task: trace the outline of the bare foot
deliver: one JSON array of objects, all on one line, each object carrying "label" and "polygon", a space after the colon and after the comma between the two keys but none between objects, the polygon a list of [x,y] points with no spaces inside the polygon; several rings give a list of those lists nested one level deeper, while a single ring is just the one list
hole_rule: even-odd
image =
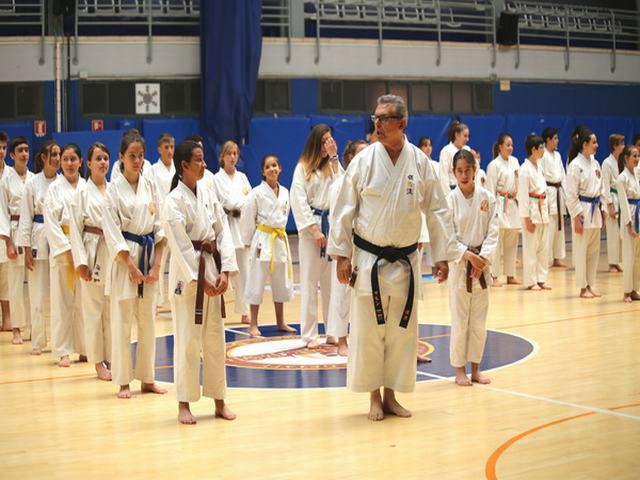
[{"label": "bare foot", "polygon": [[131,393],[129,385],[121,385],[118,393],[117,396],[119,399],[130,399],[131,397]]},{"label": "bare foot", "polygon": [[503,286],[501,282],[498,279],[498,277],[492,277],[492,282],[491,286],[494,287],[501,287]]},{"label": "bare foot", "polygon": [[520,285],[521,283],[521,281],[516,277],[507,277],[507,284],[510,285]]},{"label": "bare foot", "polygon": [[600,293],[596,292],[589,286],[587,286],[587,290],[593,295],[591,296],[598,298],[602,296]]},{"label": "bare foot", "polygon": [[622,267],[620,265],[616,265],[616,267],[619,273],[622,273],[623,271]]},{"label": "bare foot", "polygon": [[541,286],[536,284],[533,285],[529,286],[526,288],[529,290],[535,291],[539,291],[542,290]]},{"label": "bare foot", "polygon": [[639,300],[640,300],[640,294],[638,294],[635,290],[633,291],[632,291],[630,295],[632,300],[636,301]]},{"label": "bare foot", "polygon": [[327,336],[326,339],[326,344],[329,345],[338,345],[338,338],[334,336]]},{"label": "bare foot", "polygon": [[42,349],[39,347],[33,347],[31,353],[31,355],[38,356],[42,354]]},{"label": "bare foot", "polygon": [[395,415],[399,417],[407,418],[412,416],[411,412],[405,408],[401,406],[395,397],[395,393],[393,390],[385,388],[384,390],[383,409],[384,413]]},{"label": "bare foot", "polygon": [[466,374],[463,368],[462,372],[456,371],[455,383],[460,386],[472,386],[472,383]]},{"label": "bare foot", "polygon": [[224,400],[215,399],[215,417],[220,418],[227,420],[232,420],[236,419],[236,414],[229,409]]},{"label": "bare foot", "polygon": [[337,352],[339,356],[347,357],[348,355],[348,348],[347,337],[341,337],[338,339]]},{"label": "bare foot", "polygon": [[150,393],[163,394],[167,393],[167,389],[164,388],[154,383],[142,383],[141,388],[141,392],[144,393]]},{"label": "bare foot", "polygon": [[372,421],[380,421],[384,419],[384,412],[382,398],[379,390],[375,390],[370,393],[370,409],[368,415],[368,419]]},{"label": "bare foot", "polygon": [[296,332],[295,328],[291,327],[290,326],[286,324],[282,324],[277,326],[278,331],[288,333],[296,333]]},{"label": "bare foot", "polygon": [[567,268],[567,264],[561,260],[559,259],[554,259],[552,266],[553,267],[563,268]]},{"label": "bare foot", "polygon": [[306,346],[306,348],[310,349],[314,349],[319,347],[320,345],[318,341],[317,340],[313,340],[309,342],[308,342]]},{"label": "bare foot", "polygon": [[257,326],[254,326],[249,328],[248,333],[253,337],[261,336],[261,333]]},{"label": "bare foot", "polygon": [[78,362],[81,363],[88,363],[88,357],[86,355],[80,354],[79,357]]},{"label": "bare foot", "polygon": [[187,402],[179,402],[179,406],[178,421],[183,424],[193,425],[197,423],[195,416],[193,416],[190,410],[189,403]]},{"label": "bare foot", "polygon": [[102,363],[104,362],[100,362],[95,364],[95,371],[96,369],[98,379],[105,381],[110,381],[112,380],[112,376],[111,371]]},{"label": "bare foot", "polygon": [[19,328],[14,328],[12,329],[13,333],[13,338],[11,343],[14,345],[19,345],[23,344],[23,340],[21,336],[21,333]]},{"label": "bare foot", "polygon": [[582,288],[579,297],[582,298],[590,299],[594,298],[594,296],[591,292],[591,291],[585,288]]},{"label": "bare foot", "polygon": [[59,361],[58,364],[59,367],[67,368],[71,366],[71,361],[68,355],[64,355],[66,356],[62,356]]},{"label": "bare foot", "polygon": [[625,293],[623,299],[624,302],[627,303],[631,303],[633,300],[631,296],[631,294]]},{"label": "bare foot", "polygon": [[431,363],[432,361],[432,359],[431,358],[427,356],[423,356],[419,354],[417,354],[417,362],[420,363]]},{"label": "bare foot", "polygon": [[242,315],[241,319],[241,323],[244,324],[250,324],[250,318],[246,315]]},{"label": "bare foot", "polygon": [[547,285],[543,282],[539,282],[538,285],[542,290],[552,290],[552,287],[551,287]]},{"label": "bare foot", "polygon": [[481,372],[477,372],[477,373],[472,374],[471,381],[476,383],[483,384],[489,384],[492,382],[491,381],[488,377],[484,376]]},{"label": "bare foot", "polygon": [[11,325],[12,324],[3,324],[2,327],[1,331],[6,332],[11,332],[13,329]]}]

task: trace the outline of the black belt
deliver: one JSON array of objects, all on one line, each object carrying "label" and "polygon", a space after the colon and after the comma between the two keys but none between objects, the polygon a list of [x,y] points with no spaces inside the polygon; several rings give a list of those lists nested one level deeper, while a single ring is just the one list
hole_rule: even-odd
[{"label": "black belt", "polygon": [[561,232],[562,225],[562,221],[563,215],[561,211],[560,193],[560,189],[562,185],[561,182],[551,182],[547,181],[546,184],[557,189],[556,195],[556,199],[558,218],[557,230]]},{"label": "black belt", "polygon": [[[471,262],[467,261],[466,272],[466,289],[468,293],[472,293],[472,266]],[[486,289],[487,285],[486,280],[483,271],[478,279],[482,289]],[[477,255],[480,255],[481,245],[477,247],[469,247],[466,249]]]},{"label": "black belt", "polygon": [[407,299],[400,323],[400,327],[407,328],[411,316],[414,297],[414,277],[412,265],[408,255],[416,251],[418,244],[416,243],[409,246],[399,248],[389,246],[381,247],[371,243],[354,233],[354,243],[357,247],[370,253],[377,257],[371,271],[371,284],[375,311],[378,325],[381,325],[385,323],[378,276],[378,262],[382,259],[392,263],[398,261],[404,261],[409,267],[410,272],[409,289]]}]

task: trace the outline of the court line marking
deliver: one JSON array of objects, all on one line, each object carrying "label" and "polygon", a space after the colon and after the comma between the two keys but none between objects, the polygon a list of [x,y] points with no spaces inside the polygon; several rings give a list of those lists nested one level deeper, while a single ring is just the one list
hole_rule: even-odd
[{"label": "court line marking", "polygon": [[531,323],[501,327],[501,329],[508,329],[521,328],[551,324],[568,321],[580,320],[588,318],[616,315],[636,312],[640,312],[640,309],[635,308],[623,311],[607,312],[584,315],[577,317],[571,317],[553,320],[542,322]]}]

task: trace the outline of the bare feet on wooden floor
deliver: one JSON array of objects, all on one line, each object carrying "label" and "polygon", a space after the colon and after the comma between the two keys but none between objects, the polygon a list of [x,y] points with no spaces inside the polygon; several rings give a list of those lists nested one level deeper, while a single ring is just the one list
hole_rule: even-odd
[{"label": "bare feet on wooden floor", "polygon": [[162,387],[155,383],[142,383],[141,388],[141,393],[148,393],[163,394],[167,393],[168,390]]},{"label": "bare feet on wooden floor", "polygon": [[21,336],[21,333],[19,328],[13,328],[12,330],[13,334],[12,343],[14,345],[21,345],[23,344],[23,340]]},{"label": "bare feet on wooden floor", "polygon": [[248,330],[249,335],[253,337],[256,337],[261,336],[261,332],[258,328],[257,326],[251,326]]},{"label": "bare feet on wooden floor", "polygon": [[242,315],[241,319],[241,323],[244,324],[250,324],[251,322],[249,316],[245,315]]},{"label": "bare feet on wooden floor", "polygon": [[552,262],[552,267],[563,268],[567,268],[567,264],[561,260],[559,259],[554,259],[553,264]]},{"label": "bare feet on wooden floor", "polygon": [[215,399],[215,417],[224,419],[230,421],[236,419],[236,414],[230,410],[223,399]]},{"label": "bare feet on wooden floor", "polygon": [[348,348],[347,337],[339,337],[337,347],[337,352],[339,356],[347,357],[349,349]]},{"label": "bare feet on wooden floor", "polygon": [[105,381],[111,381],[112,379],[112,375],[110,369],[109,369],[105,366],[104,362],[100,362],[95,364],[95,368],[97,375],[98,379]]},{"label": "bare feet on wooden floor", "polygon": [[71,361],[68,355],[63,355],[65,356],[60,357],[58,364],[59,367],[67,368],[71,366]]},{"label": "bare feet on wooden floor", "polygon": [[492,281],[491,286],[494,287],[501,287],[504,285],[499,281],[498,277],[492,277]]},{"label": "bare feet on wooden floor", "polygon": [[131,393],[130,386],[128,385],[121,385],[118,393],[117,396],[119,399],[130,399],[131,397]]},{"label": "bare feet on wooden floor", "polygon": [[457,366],[456,370],[455,383],[460,386],[472,386],[472,382],[466,374],[465,367],[459,368]]},{"label": "bare feet on wooden floor", "polygon": [[507,284],[510,285],[520,285],[521,283],[521,281],[516,277],[508,276],[507,279]]},{"label": "bare feet on wooden floor", "polygon": [[383,411],[388,414],[394,415],[400,417],[407,418],[412,416],[411,412],[399,404],[395,396],[395,392],[391,389],[385,388],[384,390],[383,405]]},{"label": "bare feet on wooden floor", "polygon": [[196,425],[197,421],[194,415],[191,413],[189,403],[187,402],[179,402],[179,407],[178,420],[181,424],[192,425]]},{"label": "bare feet on wooden floor", "polygon": [[382,397],[378,388],[377,390],[370,392],[370,409],[368,415],[368,419],[372,421],[379,421],[384,419],[384,414]]},{"label": "bare feet on wooden floor", "polygon": [[288,326],[290,325],[284,324],[279,324],[277,328],[279,330],[277,331],[288,333],[296,333],[296,332],[295,328]]},{"label": "bare feet on wooden floor", "polygon": [[319,348],[320,344],[317,340],[313,340],[309,342],[308,342],[306,346],[306,348],[311,349]]}]

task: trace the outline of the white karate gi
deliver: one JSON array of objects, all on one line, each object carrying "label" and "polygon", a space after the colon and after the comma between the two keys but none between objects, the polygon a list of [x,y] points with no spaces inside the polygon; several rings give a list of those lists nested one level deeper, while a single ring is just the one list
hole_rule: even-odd
[{"label": "white karate gi", "polygon": [[234,211],[241,212],[251,188],[249,181],[244,173],[236,170],[233,176],[229,176],[225,169],[221,168],[214,176],[219,201],[227,214],[227,218],[231,233],[232,242],[234,246],[238,271],[229,277],[230,282],[235,294],[234,312],[239,315],[249,315],[249,307],[244,301],[244,289],[246,284],[249,267],[249,255],[241,239],[240,228],[241,216],[233,215]]},{"label": "white karate gi", "polygon": [[[328,319],[327,331],[327,335],[339,338],[347,336],[348,332],[351,294],[351,290],[348,285],[342,284],[338,281],[337,274],[337,262],[332,260],[331,271],[331,294]],[[334,181],[330,188],[330,225],[333,226],[335,222],[335,212],[339,210],[337,207],[337,199],[344,180],[344,174]],[[428,241],[428,234],[423,221],[423,238],[425,245]]]},{"label": "white karate gi", "polygon": [[519,164],[517,159],[512,156],[506,159],[499,155],[490,162],[487,169],[486,188],[496,197],[500,228],[499,238],[492,262],[492,276],[497,277],[503,273],[509,277],[516,276],[516,262],[518,243],[518,238],[521,226],[517,203],[518,174]]},{"label": "white karate gi", "polygon": [[[197,196],[183,183],[179,182],[166,199],[162,217],[164,230],[171,250],[169,284],[169,296],[175,328],[174,359],[174,377],[178,402],[192,402],[200,399],[200,360],[202,351],[203,365],[203,396],[224,400],[226,393],[225,356],[225,338],[223,322],[220,313],[220,295],[212,297],[204,294],[202,324],[195,324],[196,297],[200,252],[195,250],[192,241],[215,241],[221,257],[221,271],[233,273],[236,269],[235,254],[230,232],[222,207],[209,189],[197,187]],[[211,254],[205,253],[205,276],[211,283],[215,283],[219,274]]]},{"label": "white karate gi", "polygon": [[92,273],[92,279],[89,283],[78,276],[76,280],[79,284],[82,301],[82,313],[83,317],[88,361],[92,364],[111,360],[111,323],[110,298],[105,292],[106,275],[110,272],[110,264],[111,260],[104,240],[104,236],[93,232],[84,231],[86,226],[102,229],[102,212],[106,195],[89,179],[86,183],[78,188],[70,203],[70,239],[75,268],[83,265],[87,266]]},{"label": "white karate gi", "polygon": [[71,246],[69,237],[63,229],[69,230],[69,204],[77,188],[85,183],[85,179],[79,178],[76,187],[72,186],[64,176],[60,175],[49,187],[44,201],[44,221],[46,235],[50,250],[51,316],[52,352],[55,357],[67,356],[75,351],[81,355],[86,355],[85,339],[81,303],[81,296],[73,263],[69,257],[71,253]]},{"label": "white karate gi", "polygon": [[26,182],[21,203],[20,218],[16,243],[18,247],[31,247],[32,256],[34,260],[32,271],[27,271],[27,277],[31,311],[31,336],[32,348],[41,350],[45,348],[47,343],[46,328],[51,320],[49,253],[49,248],[43,219],[34,220],[35,216],[43,217],[45,200],[49,187],[60,175],[55,175],[48,179],[42,171],[32,177]]},{"label": "white karate gi", "polygon": [[[16,259],[9,259],[6,255],[6,248],[4,258],[0,258],[0,262],[7,262],[8,293],[10,305],[12,327],[24,329],[30,323],[30,304],[28,290],[25,281],[25,265],[23,250],[17,246],[17,234],[19,220],[11,219],[20,216],[20,205],[25,189],[25,184],[34,174],[28,170],[24,179],[12,168],[6,168],[0,181],[0,234],[11,238],[17,251],[18,255]],[[6,246],[5,242],[0,240]]]},{"label": "white karate gi", "polygon": [[603,188],[603,202],[602,209],[605,219],[607,242],[607,256],[609,265],[618,265],[621,260],[621,237],[620,220],[617,218],[611,218],[608,212],[608,204],[613,203],[614,210],[620,215],[620,204],[616,187],[617,180],[620,174],[617,160],[611,153],[602,163],[601,167]]},{"label": "white karate gi", "polygon": [[[528,287],[546,282],[549,268],[548,251],[548,239],[547,230],[549,226],[548,203],[546,198],[536,197],[538,194],[546,197],[547,185],[540,164],[535,165],[527,158],[520,168],[518,178],[518,194],[517,192],[519,214],[522,219],[523,229],[523,284]],[[536,227],[533,233],[529,232],[523,222],[527,216]]]},{"label": "white karate gi", "polygon": [[[122,175],[122,172],[120,168],[121,162],[118,158],[113,164],[110,174],[110,182],[112,182]],[[141,173],[146,172],[151,170],[151,164],[148,159],[144,159],[143,166]]]},{"label": "white karate gi", "polygon": [[640,236],[633,237],[628,233],[627,224],[631,223],[634,230],[637,228],[635,220],[636,210],[640,207],[629,203],[630,198],[634,200],[640,199],[640,178],[638,170],[632,174],[626,167],[618,177],[616,184],[620,205],[620,234],[622,238],[622,252],[623,282],[624,292],[629,293],[633,291],[640,293]]},{"label": "white karate gi", "polygon": [[450,193],[447,198],[455,230],[457,242],[457,256],[450,265],[449,284],[449,292],[451,316],[450,362],[453,367],[464,367],[467,362],[480,363],[482,358],[486,339],[486,322],[489,299],[490,267],[486,267],[483,274],[488,288],[482,289],[479,279],[472,279],[471,292],[467,292],[467,261],[461,259],[468,247],[480,248],[480,256],[490,259],[497,244],[499,233],[499,224],[495,198],[489,191],[476,185],[472,198],[466,198],[458,187]]},{"label": "white karate gi", "polygon": [[579,196],[603,198],[602,172],[598,163],[594,158],[587,159],[581,153],[567,166],[566,187],[566,200],[568,210],[572,219],[582,215],[584,230],[582,234],[578,235],[572,225],[572,237],[576,284],[578,288],[594,287],[600,251],[600,230],[602,226],[602,217],[599,206],[579,200]]},{"label": "white karate gi", "polygon": [[[286,231],[286,226],[290,210],[288,190],[280,184],[277,198],[269,185],[264,180],[261,184],[252,189],[243,207],[240,225],[240,232],[243,245],[250,245],[248,256],[250,258],[249,271],[245,288],[244,302],[249,305],[261,305],[266,281],[270,277],[273,302],[289,302],[293,297],[293,284],[292,261]],[[258,230],[256,225],[262,225],[284,231],[285,237]],[[273,261],[273,271],[270,270]]]},{"label": "white karate gi", "polygon": [[328,326],[328,316],[331,288],[331,266],[328,254],[321,256],[321,251],[313,237],[309,227],[315,224],[321,228],[321,216],[314,214],[312,209],[329,210],[329,189],[336,175],[326,176],[317,171],[313,172],[309,180],[305,180],[304,167],[299,163],[294,171],[290,194],[291,207],[298,232],[299,249],[301,301],[300,314],[301,336],[306,343],[316,340],[318,336],[318,315],[317,292],[319,284],[322,301],[322,313],[326,330]]},{"label": "white karate gi", "polygon": [[[8,259],[6,255],[6,245],[4,241],[0,241],[0,300],[4,301],[8,301],[10,300],[8,288],[8,271],[9,267],[8,263]],[[10,170],[13,170],[13,167],[9,166],[5,162],[2,172],[0,176],[0,180],[6,176]]]},{"label": "white karate gi", "polygon": [[[551,152],[545,148],[545,152],[542,158],[537,162],[541,167],[546,182],[556,184],[560,184],[560,188],[547,184],[547,203],[549,211],[549,225],[547,230],[548,256],[550,264],[555,259],[562,259],[566,258],[565,237],[564,214],[566,210],[565,191],[564,187],[566,174],[564,166],[560,154],[556,151]],[[558,196],[560,200],[560,207],[558,210]]]},{"label": "white karate gi", "polygon": [[425,155],[405,139],[403,148],[394,166],[383,144],[377,142],[369,146],[355,156],[349,166],[337,198],[334,224],[330,234],[328,254],[349,258],[358,272],[352,299],[350,343],[347,373],[347,386],[354,391],[372,391],[382,386],[403,392],[413,391],[415,385],[417,336],[417,301],[420,296],[420,265],[417,251],[409,255],[412,266],[416,291],[412,312],[406,329],[399,326],[407,298],[410,272],[404,262],[389,263],[383,260],[378,263],[378,273],[385,324],[377,325],[372,298],[371,271],[377,257],[354,246],[353,233],[378,246],[406,247],[418,242],[421,230],[421,212],[425,213],[434,260],[441,261],[454,258],[455,240],[448,207],[435,171]]},{"label": "white karate gi", "polygon": [[[136,192],[124,176],[120,176],[108,185],[104,206],[102,227],[109,253],[113,261],[110,275],[106,279],[106,291],[111,297],[112,351],[112,375],[114,383],[121,386],[129,384],[134,378],[148,384],[154,383],[155,347],[155,319],[157,300],[157,283],[144,283],[143,298],[138,298],[138,286],[130,281],[127,267],[124,262],[117,258],[118,252],[128,251],[133,262],[138,267],[143,248],[137,242],[125,239],[122,232],[138,235],[154,234],[154,248],[164,238],[158,208],[160,201],[155,184],[144,176],[139,177]],[[137,324],[137,344],[135,373],[132,367],[131,350],[131,331],[132,323]],[[154,257],[153,253],[148,264],[153,265]]]}]

